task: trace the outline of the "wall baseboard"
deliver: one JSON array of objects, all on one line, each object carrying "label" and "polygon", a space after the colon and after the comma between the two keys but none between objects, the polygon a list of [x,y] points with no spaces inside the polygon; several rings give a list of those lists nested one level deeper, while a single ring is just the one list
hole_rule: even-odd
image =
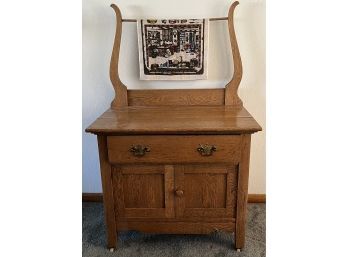
[{"label": "wall baseboard", "polygon": [[[85,202],[101,202],[103,201],[103,197],[102,193],[82,193],[82,201]],[[266,195],[264,194],[249,194],[248,197],[248,203],[266,203]]]},{"label": "wall baseboard", "polygon": [[103,194],[101,193],[82,193],[82,201],[85,202],[103,202]]},{"label": "wall baseboard", "polygon": [[266,203],[266,194],[248,194],[248,203]]}]

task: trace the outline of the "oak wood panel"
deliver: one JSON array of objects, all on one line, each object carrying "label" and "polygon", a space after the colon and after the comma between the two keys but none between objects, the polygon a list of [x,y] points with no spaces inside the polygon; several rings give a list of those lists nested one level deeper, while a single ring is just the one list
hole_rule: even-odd
[{"label": "oak wood panel", "polygon": [[115,202],[118,211],[116,216],[121,217],[129,218],[133,217],[137,218],[141,217],[164,218],[169,218],[174,217],[173,192],[173,182],[174,170],[170,166],[154,165],[147,165],[143,166],[137,165],[132,165],[118,166],[113,166],[113,174]]},{"label": "oak wood panel", "polygon": [[183,165],[175,166],[175,188],[184,192],[182,196],[176,198],[176,217],[235,217],[237,181],[237,172],[235,166],[214,164],[215,165]]},{"label": "oak wood panel", "polygon": [[236,222],[235,241],[235,248],[239,249],[243,248],[245,244],[245,231],[246,223],[247,207],[248,187],[249,169],[250,149],[251,135],[242,135],[242,156],[241,161],[239,165],[238,180],[238,185],[237,208]]},{"label": "oak wood panel", "polygon": [[125,212],[124,195],[122,174],[120,166],[113,166],[112,169],[112,180],[113,186],[114,200],[114,204],[116,208],[115,213],[115,217],[126,217]]},{"label": "oak wood panel", "polygon": [[117,236],[115,216],[115,211],[113,190],[112,179],[111,167],[108,161],[107,155],[107,151],[106,136],[98,136],[98,141],[99,155],[101,176],[103,192],[104,212],[107,229],[107,244],[108,248],[115,248],[117,243]]},{"label": "oak wood panel", "polygon": [[124,211],[124,217],[129,218],[148,218],[165,217],[167,216],[167,212],[165,208],[151,208],[145,207],[147,208],[125,208]]},{"label": "oak wood panel", "polygon": [[[108,136],[108,154],[110,162],[119,164],[126,163],[186,163],[184,162],[197,163],[224,162],[239,162],[240,156],[240,140],[241,136],[237,135],[221,135],[189,136],[178,136],[169,135],[165,136]],[[216,146],[217,150],[210,156],[202,156],[197,150],[200,144],[207,144]],[[142,145],[147,147],[151,150],[143,156],[134,156],[130,149],[134,145]]]},{"label": "oak wood panel", "polygon": [[143,232],[148,233],[154,233],[177,234],[206,234],[217,231],[221,230],[229,232],[233,232],[235,229],[235,223],[231,222],[227,223],[221,223],[217,222],[213,223],[195,222],[163,222],[153,221],[155,222],[145,221],[147,222],[142,221],[134,222],[129,221],[127,222],[117,222],[117,226],[120,231],[134,230]]},{"label": "oak wood panel", "polygon": [[194,89],[171,89],[167,90],[161,89],[163,90],[128,90],[128,102],[129,106],[165,106],[172,105],[176,106],[181,105],[187,106],[194,105],[224,105],[224,98],[225,96],[224,89],[202,89],[198,90]]},{"label": "oak wood panel", "polygon": [[[85,202],[102,202],[103,200],[103,194],[101,193],[82,193],[82,201]],[[248,194],[248,203],[266,203],[266,194]]]},{"label": "oak wood panel", "polygon": [[184,184],[185,192],[185,208],[226,208],[226,197],[227,175],[225,174],[212,173],[202,174],[193,173],[189,174],[185,174]]},{"label": "oak wood panel", "polygon": [[158,107],[127,107],[115,109],[110,109],[102,115],[92,124],[85,131],[97,134],[133,135],[131,134],[154,134],[158,135],[167,134],[229,134],[252,133],[262,130],[261,128],[251,115],[243,108],[237,108],[222,106],[162,106]]},{"label": "oak wood panel", "polygon": [[165,199],[166,217],[169,218],[174,218],[175,216],[174,196],[174,169],[173,165],[165,165],[165,173],[164,171],[165,179],[165,190],[166,190],[165,195]]},{"label": "oak wood panel", "polygon": [[[175,217],[178,218],[183,218],[184,216],[185,206],[186,190],[184,187],[185,183],[184,172],[182,165],[176,165],[175,168],[174,173],[175,171],[175,190],[183,190],[184,192],[184,194],[180,197],[176,197],[175,200],[175,207],[176,205],[175,212]],[[205,216],[201,216],[199,217],[203,217]]]},{"label": "oak wood panel", "polygon": [[232,212],[231,216],[234,217],[236,216],[236,208],[237,208],[236,204],[237,200],[238,184],[238,172],[236,169],[235,171],[229,172],[227,174],[227,185],[226,204],[225,208],[228,209],[230,209]]},{"label": "oak wood panel", "polygon": [[239,107],[243,106],[243,102],[239,97],[237,91],[242,78],[242,64],[238,45],[235,32],[234,23],[234,13],[235,7],[240,3],[236,0],[230,7],[228,14],[228,24],[230,39],[233,61],[234,70],[233,71],[233,76],[231,80],[225,87],[225,105],[227,105]]},{"label": "oak wood panel", "polygon": [[[209,21],[217,21],[224,20],[228,20],[228,17],[217,17],[215,18],[209,18]],[[134,19],[122,19],[122,22],[135,22],[138,20]]]},{"label": "oak wood panel", "polygon": [[124,194],[125,208],[165,208],[164,198],[165,200],[164,187],[164,174],[146,174],[148,175],[140,174],[128,174],[130,175],[123,174],[123,187],[125,192],[132,192]]},{"label": "oak wood panel", "polygon": [[171,218],[150,218],[152,217],[143,218],[131,217],[133,218],[127,217],[128,218],[120,217],[116,217],[116,220],[121,222],[132,221],[149,221],[168,222],[195,222],[212,223],[217,222],[221,223],[225,223],[236,222],[236,219],[231,217],[232,216],[224,217],[217,217],[219,218],[213,217],[175,217],[175,216]]}]

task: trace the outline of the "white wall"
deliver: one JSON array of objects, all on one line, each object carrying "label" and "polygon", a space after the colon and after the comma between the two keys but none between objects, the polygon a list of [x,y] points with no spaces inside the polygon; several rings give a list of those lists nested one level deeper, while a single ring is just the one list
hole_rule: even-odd
[{"label": "white wall", "polygon": [[[187,18],[226,17],[231,1],[221,0],[127,0],[113,1],[83,0],[83,128],[87,127],[102,113],[108,108],[114,96],[113,89],[109,77],[109,66],[115,30],[115,15],[113,10],[109,7],[111,3],[117,4],[121,10],[123,18]],[[265,71],[265,0],[240,0],[240,4],[235,9],[235,27],[243,64],[244,75],[239,90],[239,94],[243,101],[245,106],[263,128],[263,131],[252,136],[249,193],[265,193]],[[121,47],[119,73],[122,81],[131,89],[166,88],[221,88],[231,79],[233,69],[227,25],[226,21],[210,22],[209,63],[209,79],[204,81],[167,82],[159,81],[140,81],[136,31],[136,23],[124,23]],[[96,136],[83,132],[83,192],[101,192],[101,187]]]}]

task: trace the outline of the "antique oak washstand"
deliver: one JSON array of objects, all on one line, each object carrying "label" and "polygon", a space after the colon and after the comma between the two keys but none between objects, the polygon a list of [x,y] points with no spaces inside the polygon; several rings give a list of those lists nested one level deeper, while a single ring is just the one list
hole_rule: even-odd
[{"label": "antique oak washstand", "polygon": [[222,230],[235,233],[235,248],[239,250],[244,247],[245,240],[246,213],[248,190],[249,162],[251,134],[261,130],[259,125],[243,106],[237,92],[242,76],[242,65],[233,23],[233,14],[238,2],[231,4],[227,18],[214,18],[210,20],[227,20],[233,59],[234,70],[232,80],[223,89],[134,90],[128,90],[119,78],[118,69],[120,46],[122,30],[122,22],[135,20],[123,20],[119,8],[115,5],[111,5],[116,14],[117,26],[110,66],[110,78],[115,91],[115,97],[110,108],[85,130],[97,135],[98,142],[104,206],[107,231],[107,245],[111,252],[116,246],[118,231],[131,230],[156,233],[191,234],[202,234]]}]

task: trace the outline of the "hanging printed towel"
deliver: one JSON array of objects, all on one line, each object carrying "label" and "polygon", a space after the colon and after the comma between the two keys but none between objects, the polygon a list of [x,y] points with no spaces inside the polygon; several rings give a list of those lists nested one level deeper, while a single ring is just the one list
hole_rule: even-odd
[{"label": "hanging printed towel", "polygon": [[208,33],[209,19],[174,19],[164,20],[146,19],[146,20],[137,20],[138,37],[140,72],[140,79],[145,80],[188,80],[207,79]]}]

